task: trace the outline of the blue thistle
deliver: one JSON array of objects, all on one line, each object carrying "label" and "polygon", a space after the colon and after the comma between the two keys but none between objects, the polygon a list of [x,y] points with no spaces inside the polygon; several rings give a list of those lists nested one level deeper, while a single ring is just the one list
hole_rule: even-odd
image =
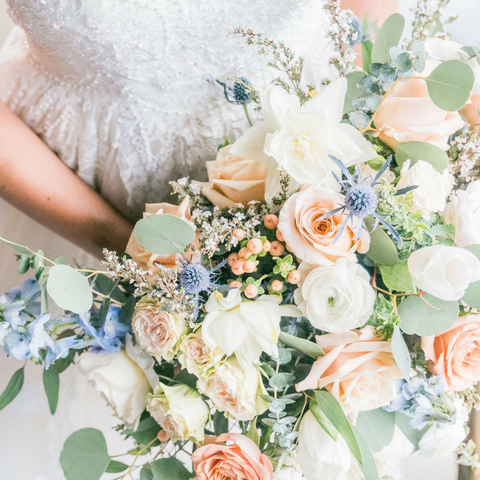
[{"label": "blue thistle", "polygon": [[345,198],[345,205],[349,212],[359,217],[364,217],[374,213],[378,204],[378,197],[373,189],[369,186],[365,184],[360,184],[353,186],[347,190]]},{"label": "blue thistle", "polygon": [[238,104],[246,104],[251,102],[251,99],[248,93],[246,86],[250,84],[248,80],[243,77],[238,78],[241,81],[236,81],[233,86],[232,93],[233,93],[233,97]]}]

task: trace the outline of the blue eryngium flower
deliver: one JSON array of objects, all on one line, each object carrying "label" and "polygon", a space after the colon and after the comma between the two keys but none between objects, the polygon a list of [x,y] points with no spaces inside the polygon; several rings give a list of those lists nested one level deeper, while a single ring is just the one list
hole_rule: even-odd
[{"label": "blue eryngium flower", "polygon": [[[354,239],[359,238],[363,228],[366,228],[364,222],[365,217],[372,216],[376,219],[373,229],[377,228],[379,222],[384,225],[393,237],[400,243],[403,241],[398,233],[376,210],[379,198],[377,193],[374,189],[375,185],[379,184],[381,176],[389,166],[391,162],[390,156],[374,178],[368,177],[370,184],[366,183],[361,172],[360,166],[358,165],[355,173],[351,175],[347,168],[340,160],[330,154],[329,156],[340,169],[346,180],[340,180],[334,172],[332,172],[335,179],[340,185],[345,195],[345,204],[323,215],[319,220],[322,220],[340,211],[347,217],[340,228],[335,238],[335,242],[338,239],[349,222],[353,228],[355,216],[361,220],[358,224],[358,228]],[[404,190],[397,193],[406,193]]]},{"label": "blue eryngium flower", "polygon": [[228,85],[224,82],[220,80],[216,80],[223,88],[225,97],[228,102],[232,104],[239,105],[245,105],[251,102],[252,100],[248,92],[248,87],[251,83],[244,77],[239,77],[237,81],[232,84]]}]

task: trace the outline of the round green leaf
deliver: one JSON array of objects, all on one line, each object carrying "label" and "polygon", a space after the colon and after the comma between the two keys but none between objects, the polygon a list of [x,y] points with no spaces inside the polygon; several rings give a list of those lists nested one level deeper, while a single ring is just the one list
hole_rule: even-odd
[{"label": "round green leaf", "polygon": [[387,234],[379,225],[374,229],[375,220],[372,218],[365,218],[365,224],[370,234],[370,247],[366,255],[369,258],[376,264],[387,265],[394,265],[398,260],[398,252],[393,242]]},{"label": "round green leaf", "polygon": [[377,453],[390,444],[393,438],[395,426],[395,413],[391,413],[387,412],[381,408],[368,411],[360,412],[355,426],[367,443],[372,453]]},{"label": "round green leaf", "polygon": [[65,476],[67,480],[99,480],[107,468],[110,462],[105,439],[103,435],[99,430],[91,428],[85,428],[75,432],[67,438],[60,456],[60,462]]},{"label": "round green leaf", "polygon": [[126,470],[129,466],[121,462],[113,460],[111,460],[106,470],[106,473],[120,473]]},{"label": "round green leaf", "polygon": [[414,141],[399,144],[396,151],[395,158],[400,168],[407,159],[411,159],[410,168],[419,160],[425,161],[431,164],[438,172],[442,173],[447,167],[449,162],[446,153],[438,147],[426,142]]},{"label": "round green leaf", "polygon": [[364,71],[356,71],[350,73],[346,75],[347,83],[347,90],[345,98],[344,110],[344,114],[354,110],[354,108],[352,105],[352,99],[358,97],[362,97],[365,92],[357,87],[361,79],[367,75]]},{"label": "round green leaf", "polygon": [[192,476],[191,472],[187,470],[181,461],[173,457],[169,458],[164,458],[157,460],[151,464],[151,468],[153,473],[154,480],[190,480]]},{"label": "round green leaf", "polygon": [[388,63],[390,60],[389,52],[391,47],[396,47],[399,43],[401,39],[405,24],[405,19],[401,14],[395,13],[386,19],[376,36],[372,51],[371,61],[374,63]]},{"label": "round green leaf", "polygon": [[67,265],[55,265],[49,271],[47,283],[47,290],[49,294],[54,301],[60,308],[79,314],[87,312],[91,308],[93,300],[92,292],[87,278],[79,272]]},{"label": "round green leaf", "polygon": [[472,90],[475,78],[471,67],[465,63],[459,60],[448,60],[437,66],[429,76],[425,78],[430,97],[435,104],[440,108],[447,111],[456,111],[460,109],[465,105],[469,98]]},{"label": "round green leaf", "polygon": [[[470,284],[466,291],[464,296],[461,300],[471,307],[476,309],[480,309],[480,280]],[[464,248],[476,256],[480,261],[480,245],[474,244],[475,245],[470,245]]]},{"label": "round green leaf", "polygon": [[401,321],[400,327],[406,334],[416,334],[420,336],[428,336],[441,333],[449,329],[454,324],[458,317],[459,313],[459,307],[458,302],[441,300],[429,294],[422,294],[423,300],[418,296],[410,296],[403,300],[398,307],[398,311]]},{"label": "round green leaf", "polygon": [[154,254],[163,255],[167,255],[177,253],[183,253],[188,245],[190,245],[194,239],[195,233],[193,228],[185,221],[179,218],[169,214],[152,214],[136,223],[135,230],[136,236],[141,245],[148,251]]}]

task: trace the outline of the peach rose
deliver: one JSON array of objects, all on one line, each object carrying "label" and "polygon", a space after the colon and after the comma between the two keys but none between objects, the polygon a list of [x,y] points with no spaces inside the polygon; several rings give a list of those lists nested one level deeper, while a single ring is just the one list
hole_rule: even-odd
[{"label": "peach rose", "polygon": [[368,232],[364,229],[358,239],[354,240],[360,219],[356,217],[352,225],[349,221],[337,239],[336,237],[347,217],[340,212],[334,214],[322,220],[319,220],[324,214],[337,208],[345,203],[343,194],[321,187],[311,187],[291,196],[281,210],[278,228],[281,232],[290,250],[300,259],[315,265],[332,265],[341,257],[346,257],[355,262],[356,258],[354,252],[366,253],[369,249],[370,239]]},{"label": "peach rose", "polygon": [[220,149],[218,153],[215,161],[207,161],[206,165],[209,179],[209,183],[203,187],[202,192],[213,204],[223,208],[233,206],[238,203],[246,204],[253,200],[261,202],[265,202],[265,183],[268,167],[266,165],[234,155],[230,151],[230,145]]},{"label": "peach rose", "polygon": [[205,439],[208,444],[196,450],[192,456],[192,461],[197,480],[223,480],[227,479],[246,480],[269,480],[273,479],[273,468],[271,462],[267,456],[263,455],[253,441],[242,435],[231,433],[223,434],[218,437],[208,437]]},{"label": "peach rose", "polygon": [[[147,251],[140,243],[136,237],[135,233],[133,230],[126,248],[126,253],[131,256],[133,260],[137,263],[138,267],[150,272],[151,276],[156,275],[160,270],[159,264],[166,268],[173,268],[177,267],[177,259],[180,254],[161,255],[153,254]],[[168,214],[173,215],[186,221],[190,221],[191,216],[189,206],[189,198],[186,196],[179,206],[166,203],[146,204],[146,211],[144,214],[144,218],[149,215],[156,214]]]},{"label": "peach rose", "polygon": [[[425,80],[414,74],[407,82],[399,82],[394,89],[384,100],[378,110],[375,119],[375,126],[379,131],[379,138],[392,148],[396,148],[397,144],[413,141],[421,141],[433,144],[444,150],[449,150],[448,137],[465,125],[458,112],[448,112],[437,107],[430,98]],[[427,60],[427,66],[422,75],[427,77],[440,62],[432,60]]]},{"label": "peach rose", "polygon": [[462,391],[476,384],[480,379],[480,315],[468,315],[457,319],[454,325],[447,331],[439,334],[422,338],[422,348],[429,363],[429,368],[432,373],[444,377],[447,389],[455,391]]},{"label": "peach rose", "polygon": [[142,347],[146,351],[151,355],[157,358],[163,357],[170,360],[175,352],[175,347],[185,332],[186,326],[184,315],[180,314],[172,314],[162,309],[163,303],[155,303],[139,302],[132,318],[132,327],[137,341]]},{"label": "peach rose", "polygon": [[345,332],[340,334],[328,334],[316,337],[317,344],[325,351],[326,355],[320,358],[313,364],[312,369],[307,378],[297,385],[297,391],[325,388],[333,394],[342,405],[346,413],[371,410],[388,405],[397,395],[395,382],[403,377],[394,359],[390,341],[381,341],[375,336],[373,327],[368,326],[361,330]]}]

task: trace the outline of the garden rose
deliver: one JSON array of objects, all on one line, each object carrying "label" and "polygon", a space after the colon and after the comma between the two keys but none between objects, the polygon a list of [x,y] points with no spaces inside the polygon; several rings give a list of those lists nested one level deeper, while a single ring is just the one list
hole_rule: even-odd
[{"label": "garden rose", "polygon": [[466,190],[457,190],[453,201],[447,204],[444,214],[444,219],[446,223],[454,224],[456,227],[456,246],[463,247],[473,244],[480,244],[480,180],[476,180],[468,185]]},{"label": "garden rose", "polygon": [[375,300],[375,293],[370,284],[370,276],[363,267],[346,258],[339,258],[335,265],[317,267],[303,262],[298,269],[302,279],[294,293],[295,301],[304,315],[312,324],[315,328],[329,332],[338,333],[363,326],[372,314]]},{"label": "garden rose", "polygon": [[356,262],[355,252],[365,253],[369,250],[370,240],[368,232],[363,229],[359,238],[354,240],[360,219],[354,217],[353,225],[349,222],[345,227],[341,234],[337,236],[346,217],[340,211],[320,221],[322,216],[344,204],[344,196],[331,190],[321,187],[310,187],[290,197],[283,207],[280,213],[280,221],[278,226],[289,248],[298,258],[311,264],[322,265],[333,265],[340,257],[346,257]]},{"label": "garden rose", "polygon": [[408,260],[408,269],[417,287],[438,298],[448,301],[456,301],[462,298],[469,284],[480,279],[480,261],[471,253],[461,248],[442,245],[436,245],[421,248],[411,254]]},{"label": "garden rose", "polygon": [[[125,251],[137,263],[138,267],[150,272],[151,276],[156,275],[160,270],[159,264],[166,268],[173,268],[177,267],[177,259],[180,254],[160,255],[153,254],[145,250],[136,237],[134,230],[131,235]],[[146,204],[146,210],[144,217],[154,214],[169,214],[177,217],[189,222],[190,220],[189,198],[185,197],[180,205],[173,205],[168,203]]]},{"label": "garden rose", "polygon": [[135,429],[145,408],[145,398],[158,382],[158,377],[153,370],[154,360],[141,349],[138,345],[134,346],[130,335],[126,335],[125,349],[117,353],[110,354],[102,352],[97,354],[89,351],[82,354],[77,363],[80,370],[99,392],[104,396],[119,418],[124,421],[127,427]]},{"label": "garden rose", "polygon": [[231,146],[222,147],[218,152],[216,160],[206,162],[207,171],[210,182],[203,187],[202,192],[213,204],[221,208],[230,207],[239,203],[246,205],[251,201],[265,202],[265,181],[268,168],[266,165],[235,155],[230,152]]},{"label": "garden rose", "polygon": [[167,435],[172,441],[185,440],[202,443],[204,439],[204,431],[205,425],[209,419],[209,408],[198,392],[185,385],[180,385],[168,386],[160,382],[155,388],[153,392],[148,394],[146,398],[146,407],[148,411],[157,422],[165,431]]},{"label": "garden rose", "polygon": [[[437,107],[430,98],[425,81],[415,72],[409,80],[397,83],[393,91],[384,99],[377,112],[375,119],[375,125],[379,132],[380,139],[392,148],[396,148],[397,144],[413,141],[423,141],[435,145],[444,150],[449,150],[448,137],[465,125],[465,123],[457,112],[448,112]],[[426,70],[420,74],[424,77],[429,75],[439,63],[432,60],[427,60]]]},{"label": "garden rose", "polygon": [[412,186],[418,187],[412,191],[413,199],[413,206],[412,211],[420,210],[424,218],[428,220],[431,213],[443,211],[446,205],[446,200],[453,188],[453,177],[447,168],[441,175],[430,163],[420,160],[410,167],[410,159],[404,162],[401,171],[401,178],[397,186],[401,189]]},{"label": "garden rose", "polygon": [[249,371],[244,371],[235,357],[231,357],[220,365],[216,370],[205,379],[199,379],[198,386],[199,390],[207,396],[213,402],[217,409],[224,412],[230,417],[236,420],[249,421],[259,414],[263,413],[268,407],[267,403],[261,399],[260,395],[265,393],[259,373],[255,366],[250,366]]},{"label": "garden rose", "polygon": [[422,337],[422,348],[429,363],[430,370],[433,374],[442,376],[445,380],[447,389],[455,391],[462,391],[476,384],[480,379],[480,315],[469,315],[459,318],[451,328],[445,332],[432,336]]},{"label": "garden rose", "polygon": [[374,328],[369,326],[359,331],[351,331],[340,334],[328,334],[315,337],[317,344],[325,351],[326,355],[318,358],[307,378],[297,385],[297,391],[326,388],[336,397],[343,407],[346,413],[371,410],[385,406],[396,397],[397,393],[395,382],[403,377],[394,359],[390,342],[378,340],[374,333]]},{"label": "garden rose", "polygon": [[172,314],[163,309],[163,305],[161,302],[153,303],[146,301],[139,301],[135,310],[132,319],[132,327],[138,342],[148,353],[157,358],[163,357],[168,360],[172,358],[175,352],[177,344],[186,330],[185,314]]},{"label": "garden rose", "polygon": [[350,451],[343,437],[340,434],[336,443],[319,424],[309,410],[304,416],[300,425],[296,460],[299,465],[306,479],[311,480],[335,480],[345,478],[350,468],[352,461]]},{"label": "garden rose", "polygon": [[243,435],[231,433],[223,434],[218,437],[209,437],[207,445],[199,448],[192,454],[192,461],[197,480],[225,480],[230,478],[238,480],[273,480],[273,468],[271,462],[267,456],[263,455],[253,441]]}]

